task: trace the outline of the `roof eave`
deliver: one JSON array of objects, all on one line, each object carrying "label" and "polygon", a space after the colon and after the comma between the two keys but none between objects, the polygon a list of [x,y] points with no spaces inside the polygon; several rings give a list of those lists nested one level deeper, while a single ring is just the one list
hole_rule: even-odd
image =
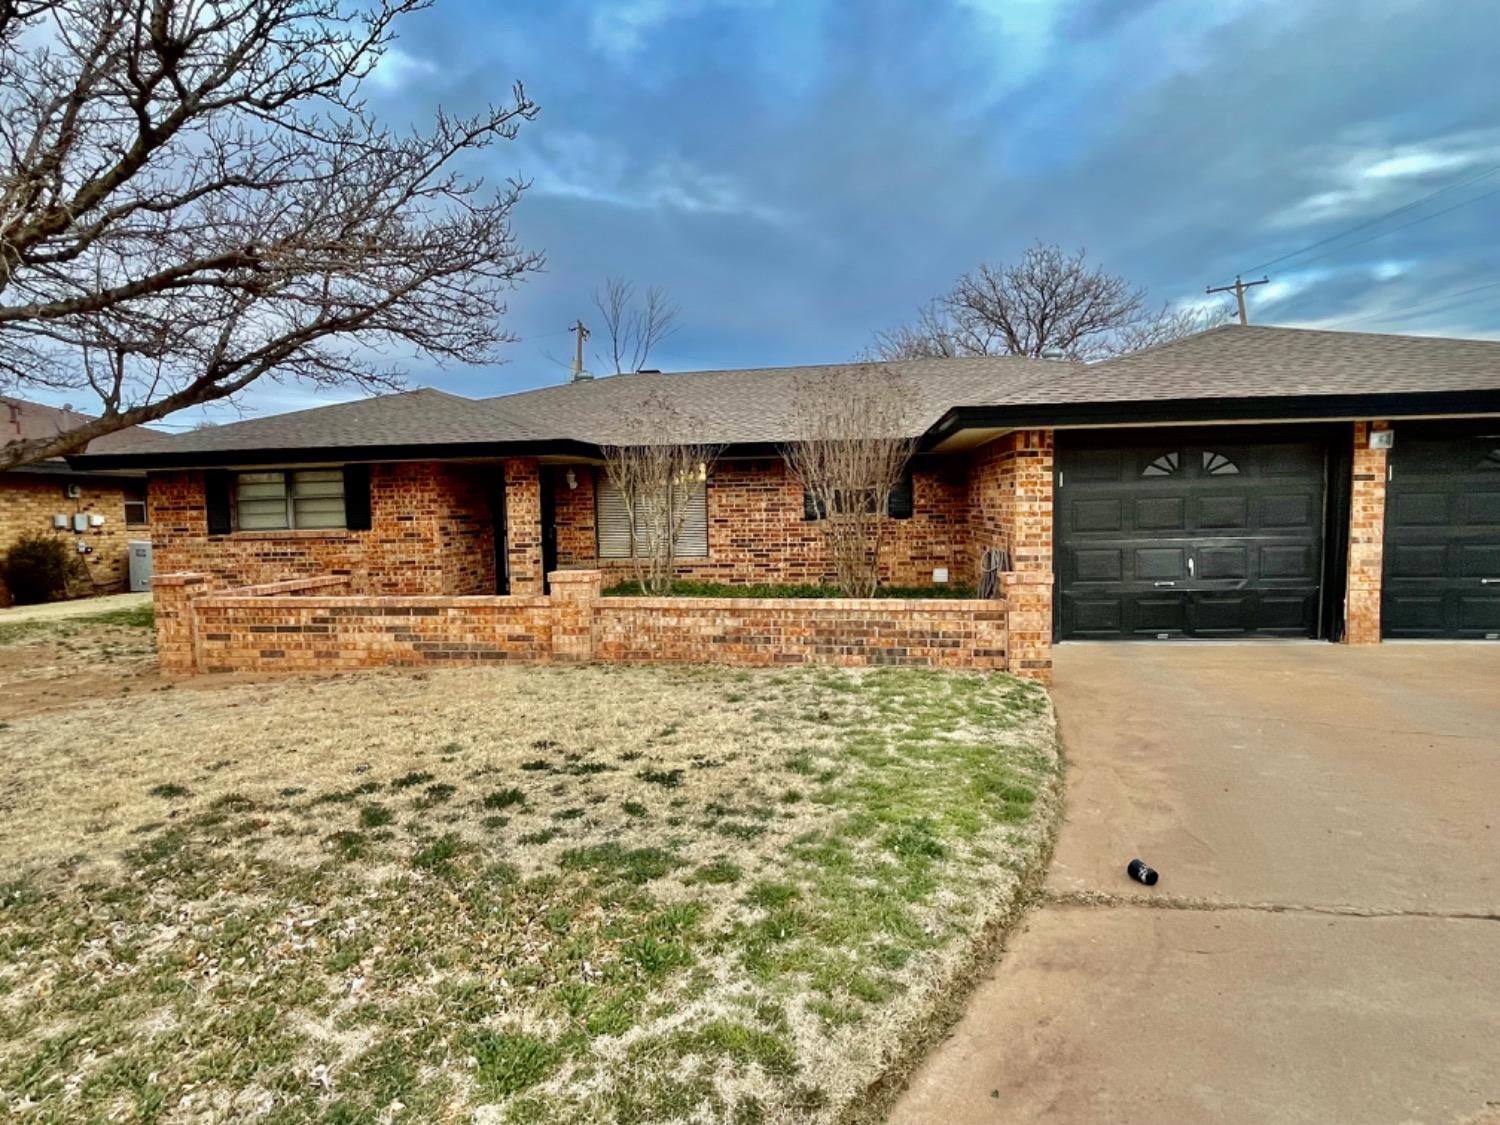
[{"label": "roof eave", "polygon": [[126,453],[75,454],[66,458],[71,466],[92,471],[118,469],[164,470],[220,467],[234,465],[275,465],[304,462],[363,463],[367,462],[449,460],[495,457],[558,456],[599,457],[598,446],[565,438],[541,440],[444,443],[394,443],[363,446],[310,446],[244,449],[192,450],[148,450]]},{"label": "roof eave", "polygon": [[953,407],[924,434],[920,447],[928,451],[966,429],[1195,423],[1332,419],[1373,419],[1500,414],[1500,389],[1458,391],[1324,394],[1279,396],[1215,397]]}]

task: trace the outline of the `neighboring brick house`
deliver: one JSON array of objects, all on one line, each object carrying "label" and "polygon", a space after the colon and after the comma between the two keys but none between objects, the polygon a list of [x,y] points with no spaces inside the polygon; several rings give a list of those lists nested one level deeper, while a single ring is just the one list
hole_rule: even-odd
[{"label": "neighboring brick house", "polygon": [[[26,534],[38,533],[65,539],[84,562],[82,575],[70,592],[76,596],[119,592],[126,587],[128,576],[128,541],[149,539],[145,474],[141,470],[107,473],[78,470],[59,458],[0,473],[0,554]],[[0,396],[0,444],[13,440],[48,436],[88,422],[88,417],[61,408]],[[122,448],[141,449],[165,435],[134,427],[95,440],[90,447],[97,453]],[[0,605],[10,605],[9,593],[0,582]],[[75,521],[82,520],[83,530],[75,530]]]},{"label": "neighboring brick house", "polygon": [[[1093,366],[1002,357],[892,363],[911,393],[921,446],[890,518],[883,575],[898,585],[974,584],[981,551],[1003,551],[1008,569],[1030,585],[1040,640],[1307,637],[1369,642],[1385,637],[1500,638],[1500,343],[1232,326]],[[731,582],[822,582],[832,575],[817,528],[780,456],[798,383],[830,368],[627,375],[475,401],[428,389],[240,423],[70,459],[86,468],[147,470],[157,572],[205,573],[216,586],[275,583],[301,576],[340,575],[354,595],[538,595],[555,569],[600,569],[609,580],[628,574],[618,504],[601,471],[603,447],[627,441],[628,421],[650,395],[666,394],[694,440],[722,445],[677,564],[681,575]]]}]

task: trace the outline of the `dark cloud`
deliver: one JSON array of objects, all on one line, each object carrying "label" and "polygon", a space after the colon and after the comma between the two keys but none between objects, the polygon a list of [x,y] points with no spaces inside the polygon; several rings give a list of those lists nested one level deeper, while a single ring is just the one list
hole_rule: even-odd
[{"label": "dark cloud", "polygon": [[[670,287],[683,308],[683,329],[657,359],[664,367],[838,361],[981,260],[1005,259],[1036,238],[1079,246],[1163,299],[1189,299],[1216,283],[1500,161],[1500,128],[1494,123],[1497,16],[1490,0],[1364,2],[1111,0],[1025,5],[996,0],[926,4],[699,0],[505,5],[445,0],[410,23],[399,46],[418,63],[376,96],[382,112],[401,122],[501,98],[518,76],[543,105],[542,118],[484,170],[536,178],[517,216],[522,240],[547,251],[550,271],[516,292],[510,323],[525,339],[497,371],[413,374],[466,393],[522,388],[562,378],[563,326],[588,311],[588,292],[608,272]],[[1278,264],[1256,314],[1275,322],[1500,334],[1496,289],[1418,318],[1402,310],[1499,278],[1491,234],[1500,211],[1499,194],[1362,245]],[[1481,194],[1484,180],[1427,208]]]}]

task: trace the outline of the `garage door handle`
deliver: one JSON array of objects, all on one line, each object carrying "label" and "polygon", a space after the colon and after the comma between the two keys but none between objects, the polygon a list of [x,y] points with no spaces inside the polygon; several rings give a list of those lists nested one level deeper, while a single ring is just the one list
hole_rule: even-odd
[{"label": "garage door handle", "polygon": [[1481,578],[1479,582],[1483,585],[1500,585],[1500,578]]},{"label": "garage door handle", "polygon": [[1173,581],[1158,581],[1153,584],[1157,588],[1164,587],[1172,587],[1177,584]]}]

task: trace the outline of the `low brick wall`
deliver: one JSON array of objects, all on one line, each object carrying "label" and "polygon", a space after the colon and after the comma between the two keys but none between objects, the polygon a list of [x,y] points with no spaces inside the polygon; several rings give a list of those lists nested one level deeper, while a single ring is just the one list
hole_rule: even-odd
[{"label": "low brick wall", "polygon": [[1003,602],[955,600],[837,599],[606,598],[594,606],[594,658],[611,662],[691,662],[759,666],[808,664],[867,665],[905,665],[992,670],[1006,669],[1006,610]]},{"label": "low brick wall", "polygon": [[1050,640],[1041,639],[1042,600],[1037,587],[1021,579],[1006,585],[1007,600],[602,598],[599,570],[554,572],[550,596],[345,596],[346,577],[310,578],[211,592],[206,575],[162,575],[156,582],[158,649],[163,671],[178,673],[353,670],[380,666],[513,661],[697,662],[747,666],[826,664],[850,666],[893,665],[1009,671],[1044,681],[1050,680]]}]

